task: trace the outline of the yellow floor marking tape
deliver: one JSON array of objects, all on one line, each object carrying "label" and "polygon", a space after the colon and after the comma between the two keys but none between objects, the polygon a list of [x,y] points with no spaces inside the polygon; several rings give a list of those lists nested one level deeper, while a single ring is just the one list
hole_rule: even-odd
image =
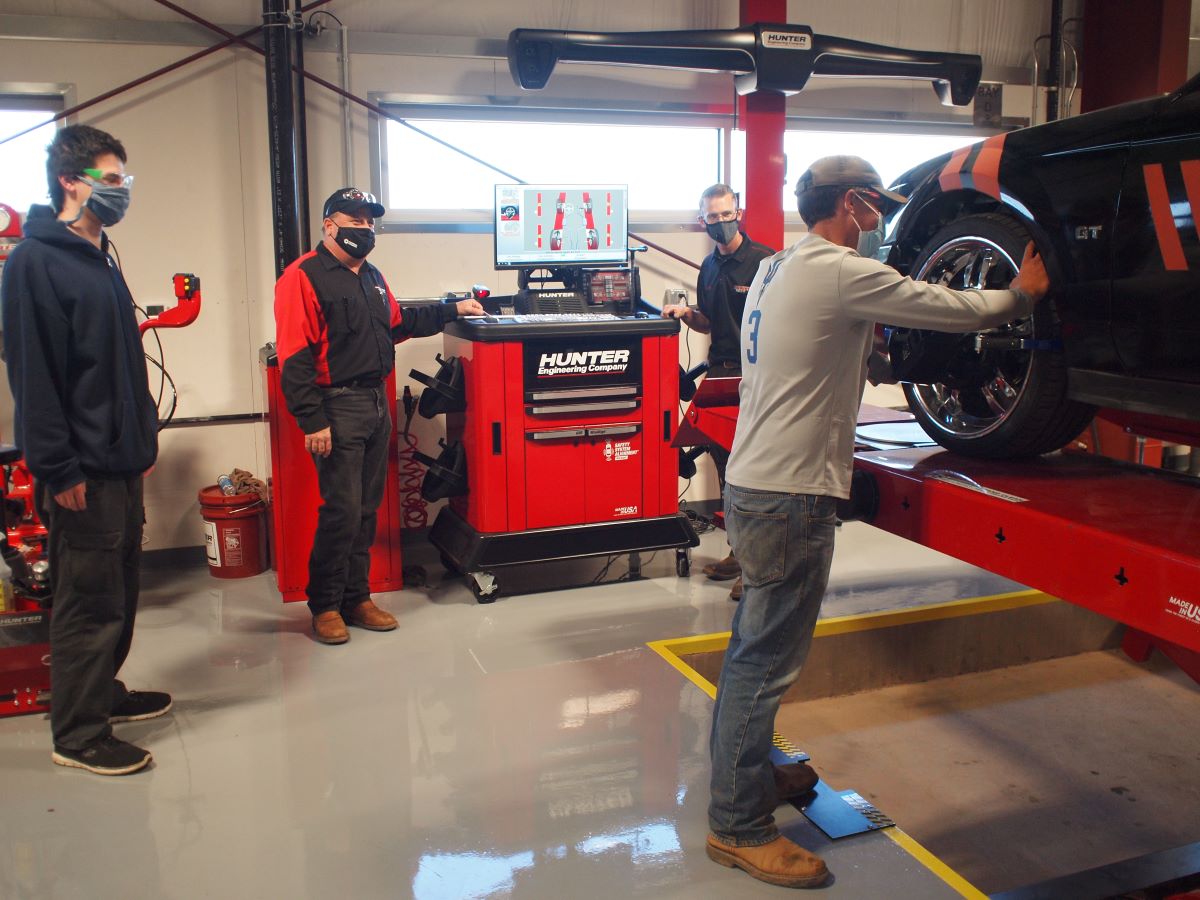
[{"label": "yellow floor marking tape", "polygon": [[[1061,601],[1040,591],[1025,590],[983,597],[958,600],[906,609],[833,617],[817,621],[814,637],[821,637],[1013,609]],[[687,663],[682,656],[721,651],[727,646],[731,631],[711,634],[649,642],[647,646],[659,655],[711,698],[716,699],[716,686]],[[896,825],[881,830],[901,848],[963,897],[973,900],[987,900],[987,896]],[[773,743],[786,752],[796,752],[793,744],[776,733]]]}]

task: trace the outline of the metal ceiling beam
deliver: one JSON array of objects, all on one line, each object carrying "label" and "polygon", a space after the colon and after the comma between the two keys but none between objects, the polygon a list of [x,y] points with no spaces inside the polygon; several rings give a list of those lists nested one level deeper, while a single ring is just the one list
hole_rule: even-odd
[{"label": "metal ceiling beam", "polygon": [[[180,22],[159,22],[54,16],[0,14],[0,37],[20,39],[83,42],[199,46],[208,47],[211,43],[211,34],[205,29],[193,24]],[[254,26],[243,23],[227,26],[231,30],[243,31]]]},{"label": "metal ceiling beam", "polygon": [[[263,54],[262,49],[251,44],[248,39],[262,30],[261,25],[237,35],[221,30],[227,39],[205,49],[103,93],[62,111],[47,120],[15,134],[7,136],[0,140],[1,145],[52,122],[66,118],[102,102],[210,55],[235,43],[241,44]],[[315,0],[302,9],[306,11],[324,5],[331,0]]]}]

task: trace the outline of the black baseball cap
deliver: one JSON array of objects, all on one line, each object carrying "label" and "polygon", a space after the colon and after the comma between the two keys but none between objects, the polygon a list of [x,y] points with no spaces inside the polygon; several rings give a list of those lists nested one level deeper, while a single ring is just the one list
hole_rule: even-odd
[{"label": "black baseball cap", "polygon": [[386,211],[385,207],[379,203],[373,194],[365,192],[353,187],[345,187],[339,189],[329,196],[324,205],[323,212],[323,218],[327,218],[336,212],[350,213],[366,207],[373,219],[384,215]]},{"label": "black baseball cap", "polygon": [[905,204],[908,198],[903,195],[886,189],[878,173],[870,163],[860,157],[845,155],[823,157],[817,160],[801,175],[796,184],[795,192],[798,197],[815,188],[827,186],[847,187],[862,187],[896,204]]}]

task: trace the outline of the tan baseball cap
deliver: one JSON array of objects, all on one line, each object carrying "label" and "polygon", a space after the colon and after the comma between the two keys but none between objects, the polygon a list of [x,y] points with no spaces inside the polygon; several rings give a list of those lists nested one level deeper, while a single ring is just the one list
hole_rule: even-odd
[{"label": "tan baseball cap", "polygon": [[886,189],[878,173],[870,163],[860,157],[848,155],[827,156],[817,160],[801,175],[796,184],[795,193],[798,197],[815,188],[828,186],[847,187],[863,187],[897,204],[906,203],[908,198],[900,194]]}]

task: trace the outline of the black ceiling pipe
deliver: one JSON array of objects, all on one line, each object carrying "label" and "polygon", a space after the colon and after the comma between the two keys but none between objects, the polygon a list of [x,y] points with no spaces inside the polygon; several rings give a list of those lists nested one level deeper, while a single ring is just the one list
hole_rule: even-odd
[{"label": "black ceiling pipe", "polygon": [[[297,198],[299,213],[299,226],[302,239],[302,249],[307,249],[313,241],[309,209],[309,190],[307,148],[307,128],[305,79],[298,74],[292,73],[295,96],[295,135]],[[303,42],[305,37],[303,28],[295,28],[294,33],[294,68],[302,72],[304,68]],[[293,0],[295,20],[298,24],[302,24],[302,0]]]},{"label": "black ceiling pipe", "polygon": [[270,186],[272,198],[274,251],[277,277],[301,254],[296,159],[295,106],[289,29],[291,20],[286,0],[263,0],[263,16],[267,103],[268,145],[270,164]]}]

